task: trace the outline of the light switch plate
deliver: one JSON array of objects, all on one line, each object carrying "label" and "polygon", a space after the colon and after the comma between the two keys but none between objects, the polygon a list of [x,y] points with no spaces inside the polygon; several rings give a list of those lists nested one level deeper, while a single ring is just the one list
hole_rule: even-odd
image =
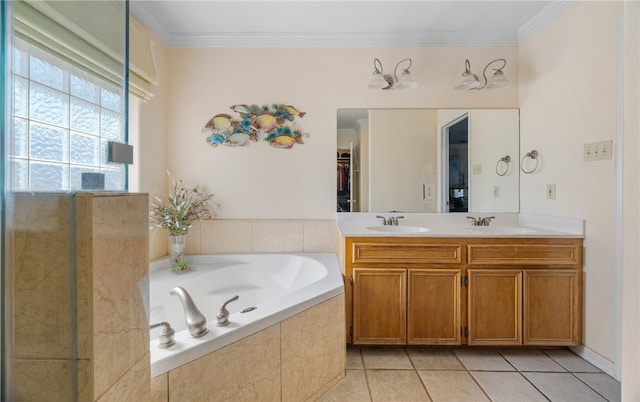
[{"label": "light switch plate", "polygon": [[556,199],[556,184],[547,184],[546,191],[546,198],[549,199]]},{"label": "light switch plate", "polygon": [[606,140],[604,141],[589,143],[584,145],[583,156],[583,161],[592,161],[601,160],[612,159],[612,140]]}]

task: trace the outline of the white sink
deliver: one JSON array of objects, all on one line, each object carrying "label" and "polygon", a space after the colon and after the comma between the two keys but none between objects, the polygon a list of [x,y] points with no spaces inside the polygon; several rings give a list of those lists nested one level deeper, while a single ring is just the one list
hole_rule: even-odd
[{"label": "white sink", "polygon": [[384,226],[380,225],[378,226],[370,226],[365,229],[383,232],[396,233],[425,233],[430,231],[430,229],[423,227],[411,226],[397,225],[399,226],[389,225]]},{"label": "white sink", "polygon": [[473,226],[465,228],[468,230],[482,233],[493,234],[507,235],[512,234],[514,235],[519,234],[529,234],[536,233],[536,230],[534,229],[522,227],[498,226]]}]

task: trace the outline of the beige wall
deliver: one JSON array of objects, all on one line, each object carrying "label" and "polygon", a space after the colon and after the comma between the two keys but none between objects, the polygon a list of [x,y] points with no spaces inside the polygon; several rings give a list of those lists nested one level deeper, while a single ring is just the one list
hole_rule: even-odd
[{"label": "beige wall", "polygon": [[[517,85],[503,91],[455,91],[453,86],[464,69],[464,59],[469,58],[475,71],[494,58],[503,57],[509,61],[505,73],[515,81],[518,74],[517,48],[508,46],[494,47],[449,47],[361,49],[169,49],[169,63],[159,70],[168,69],[167,90],[168,97],[165,113],[144,115],[143,120],[167,117],[167,166],[172,173],[188,182],[201,184],[206,191],[213,192],[221,206],[221,217],[231,219],[335,219],[335,182],[336,112],[337,108],[432,107],[517,107],[518,94]],[[208,146],[200,130],[214,114],[230,112],[231,104],[265,104],[278,103],[291,104],[308,114],[295,120],[301,130],[310,134],[303,145],[296,145],[290,150],[275,149],[264,143],[253,143],[237,148]],[[385,71],[391,71],[403,57],[413,57],[412,73],[420,84],[418,90],[406,91],[369,90],[366,85],[373,69],[373,57],[381,58]],[[151,181],[162,179],[156,172],[149,180],[145,179],[146,189],[158,185]],[[143,137],[159,135],[154,130],[143,130]],[[161,157],[155,154],[147,155],[145,150],[141,160]]]},{"label": "beige wall", "polygon": [[[521,212],[582,218],[586,220],[584,283],[584,345],[610,361],[616,361],[616,335],[615,306],[616,302],[614,261],[615,175],[615,159],[583,163],[583,144],[591,142],[614,139],[616,130],[616,50],[617,18],[623,14],[622,2],[579,2],[566,13],[520,46],[521,153],[536,149],[540,154],[540,167],[535,173],[521,176]],[[556,184],[557,197],[554,201],[546,199],[546,184]]]}]

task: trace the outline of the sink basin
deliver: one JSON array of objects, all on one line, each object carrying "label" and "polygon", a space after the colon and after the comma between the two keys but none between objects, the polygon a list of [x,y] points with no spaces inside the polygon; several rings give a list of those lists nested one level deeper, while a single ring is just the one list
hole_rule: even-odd
[{"label": "sink basin", "polygon": [[527,234],[536,233],[536,230],[534,229],[522,227],[496,226],[473,226],[465,228],[468,230],[482,233],[493,234],[507,235],[512,234],[514,235],[519,234]]},{"label": "sink basin", "polygon": [[396,233],[425,233],[430,231],[429,228],[413,226],[408,226],[400,225],[396,226],[392,225],[383,226],[382,224],[378,226],[370,226],[365,229],[383,232]]}]

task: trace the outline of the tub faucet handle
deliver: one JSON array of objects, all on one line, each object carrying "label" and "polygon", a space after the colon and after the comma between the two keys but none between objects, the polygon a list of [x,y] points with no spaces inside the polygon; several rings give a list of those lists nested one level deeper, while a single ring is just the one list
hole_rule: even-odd
[{"label": "tub faucet handle", "polygon": [[158,347],[161,349],[165,349],[169,348],[175,344],[174,336],[175,332],[171,326],[168,322],[159,322],[161,323],[151,324],[149,329],[154,329],[160,327],[162,327],[158,337],[159,343]]},{"label": "tub faucet handle", "polygon": [[223,304],[219,311],[216,315],[217,320],[217,324],[216,325],[221,327],[229,324],[228,315],[229,317],[229,312],[226,308],[227,304],[231,302],[235,301],[239,299],[239,295],[237,295],[232,298],[223,303]]}]

